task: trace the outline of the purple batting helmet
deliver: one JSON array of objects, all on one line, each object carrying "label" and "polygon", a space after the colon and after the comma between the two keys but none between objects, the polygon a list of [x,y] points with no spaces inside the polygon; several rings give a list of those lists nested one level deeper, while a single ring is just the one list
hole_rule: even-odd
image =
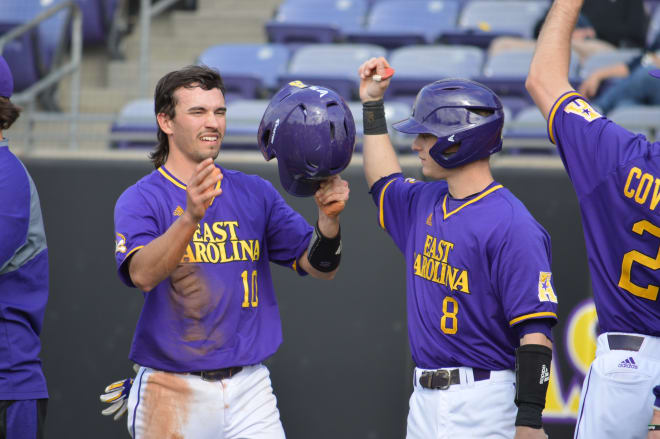
[{"label": "purple batting helmet", "polygon": [[[438,140],[429,151],[432,158],[444,168],[454,168],[489,156],[502,149],[502,131],[504,120],[503,108],[500,100],[494,92],[482,84],[473,81],[460,79],[445,79],[428,84],[419,91],[414,104],[411,117],[392,125],[396,130],[411,134],[431,134],[437,136]],[[460,144],[459,150],[450,155],[443,154],[445,150],[456,144]]]},{"label": "purple batting helmet", "polygon": [[323,87],[306,85],[297,80],[281,88],[271,100],[262,118],[258,133],[259,146],[266,160],[277,157],[281,184],[287,192],[295,196],[311,196],[316,192],[321,181],[344,170],[351,160],[355,142],[355,126],[353,117],[346,103],[335,91]]}]

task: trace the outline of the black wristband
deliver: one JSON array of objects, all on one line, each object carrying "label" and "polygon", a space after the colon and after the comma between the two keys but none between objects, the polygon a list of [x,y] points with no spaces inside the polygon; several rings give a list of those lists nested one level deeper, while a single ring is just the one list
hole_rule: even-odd
[{"label": "black wristband", "polygon": [[518,411],[515,426],[528,426],[534,428],[542,428],[542,412],[545,406],[546,395],[550,373],[550,368],[552,357],[552,350],[545,346],[533,344],[529,344],[519,347],[516,351],[516,392],[515,403],[518,407]]},{"label": "black wristband", "polygon": [[363,103],[363,127],[364,135],[371,135],[388,134],[384,108],[384,102],[382,99],[377,101],[371,101]]},{"label": "black wristband", "polygon": [[341,257],[341,238],[339,229],[336,237],[332,238],[327,238],[320,232],[317,221],[313,234],[309,244],[307,257],[312,267],[322,272],[330,272],[335,270],[339,265]]},{"label": "black wristband", "polygon": [[648,427],[648,431],[660,431],[660,425],[656,424],[649,424]]}]

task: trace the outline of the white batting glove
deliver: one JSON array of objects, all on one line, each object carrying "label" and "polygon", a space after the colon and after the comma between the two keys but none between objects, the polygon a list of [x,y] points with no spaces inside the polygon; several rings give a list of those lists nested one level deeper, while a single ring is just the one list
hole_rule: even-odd
[{"label": "white batting glove", "polygon": [[113,419],[116,420],[120,419],[127,410],[128,396],[133,382],[133,378],[128,378],[124,380],[117,381],[107,386],[104,394],[100,395],[100,401],[111,405],[103,410],[101,411],[102,415],[107,416],[114,415]]}]

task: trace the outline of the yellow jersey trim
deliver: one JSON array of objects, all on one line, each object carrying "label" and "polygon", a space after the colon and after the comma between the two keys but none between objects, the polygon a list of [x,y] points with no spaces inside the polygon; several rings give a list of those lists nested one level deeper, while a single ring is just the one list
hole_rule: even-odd
[{"label": "yellow jersey trim", "polygon": [[381,228],[385,229],[386,230],[385,226],[384,217],[384,198],[385,192],[389,185],[397,179],[393,177],[393,179],[386,183],[382,190],[380,195],[379,206],[379,219]]},{"label": "yellow jersey trim", "polygon": [[569,92],[564,95],[560,98],[557,101],[551,110],[550,114],[548,118],[548,131],[550,139],[553,144],[556,144],[553,133],[553,123],[556,112],[560,105],[569,98],[576,96],[582,96],[576,92]]},{"label": "yellow jersey trim", "polygon": [[291,266],[294,271],[297,271],[297,260],[293,260],[295,261],[293,262],[292,266]]},{"label": "yellow jersey trim", "polygon": [[443,216],[445,220],[452,215],[456,213],[465,207],[483,198],[493,192],[504,187],[500,184],[493,187],[471,200],[463,204],[451,212],[447,213],[446,208],[446,202],[448,195],[446,194],[444,198],[442,207],[443,211]]},{"label": "yellow jersey trim", "polygon": [[526,320],[531,318],[546,317],[552,317],[556,319],[557,319],[557,317],[556,313],[552,312],[540,312],[538,313],[534,313],[525,315],[515,318],[509,322],[509,325],[512,326],[521,321]]},{"label": "yellow jersey trim", "polygon": [[145,246],[139,246],[133,249],[129,252],[128,252],[124,258],[125,261],[131,254],[132,254],[138,250],[144,247]]},{"label": "yellow jersey trim", "polygon": [[[188,190],[186,185],[181,183],[175,179],[175,178],[168,174],[168,173],[162,166],[158,168],[158,170],[164,177],[176,186],[184,190]],[[215,190],[219,189],[221,187],[222,181],[221,179],[216,185]],[[209,205],[210,206],[212,205],[214,200],[215,200],[215,197],[213,197]]]}]

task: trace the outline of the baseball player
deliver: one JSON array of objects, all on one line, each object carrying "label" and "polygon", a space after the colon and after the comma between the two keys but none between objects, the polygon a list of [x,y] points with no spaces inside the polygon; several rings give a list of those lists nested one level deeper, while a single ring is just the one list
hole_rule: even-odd
[{"label": "baseball player", "polygon": [[660,306],[658,297],[660,260],[660,215],[657,206],[660,195],[660,144],[649,142],[644,136],[631,133],[600,115],[583,96],[575,92],[568,80],[569,39],[583,0],[555,0],[539,37],[527,82],[527,88],[547,120],[550,140],[557,145],[562,160],[575,189],[581,210],[599,329],[596,356],[584,381],[574,438],[645,438],[649,425],[660,425],[660,411],[653,412],[653,386],[660,384]]},{"label": "baseball player", "polygon": [[48,253],[39,198],[34,182],[22,163],[9,149],[9,141],[3,134],[18,118],[20,111],[10,100],[13,90],[13,80],[11,72],[4,58],[0,55],[0,206],[0,310],[0,438],[17,439],[43,439],[48,397],[46,381],[42,371],[39,355],[41,347],[39,336],[41,331],[48,294]]},{"label": "baseball player", "polygon": [[[311,227],[302,217],[288,206],[272,185],[261,178],[215,165],[225,130],[224,87],[219,73],[206,67],[192,66],[165,75],[156,86],[155,97],[159,144],[151,156],[156,170],[123,192],[115,206],[116,259],[119,276],[127,285],[141,289],[145,299],[129,356],[140,367],[128,399],[128,428],[133,438],[284,438],[284,434],[266,366],[260,364],[277,350],[283,336],[268,262],[274,262],[320,279],[333,279],[340,261],[339,214],[348,199],[348,184],[337,175],[313,183],[315,201],[319,209],[317,227]],[[330,124],[345,126],[345,111],[324,112],[302,124],[281,117],[283,132],[290,132],[289,123],[297,124],[298,131],[328,129]],[[339,143],[352,141],[348,135],[334,143],[309,145],[310,149],[337,147]],[[292,180],[305,180],[305,175],[294,175]]]},{"label": "baseball player", "polygon": [[382,100],[392,71],[385,58],[372,58],[359,67],[360,89],[364,115],[364,170],[368,186],[378,209],[378,221],[405,256],[409,339],[414,362],[414,390],[411,396],[407,427],[407,439],[452,438],[544,438],[541,415],[544,407],[552,354],[551,328],[556,322],[557,298],[552,284],[550,238],[518,199],[492,177],[488,157],[502,148],[503,109],[500,100],[491,90],[476,82],[458,79],[441,80],[425,86],[417,95],[411,117],[392,126],[399,131],[418,135],[411,147],[420,157],[423,175],[433,181],[423,182],[404,177],[387,133]]}]

